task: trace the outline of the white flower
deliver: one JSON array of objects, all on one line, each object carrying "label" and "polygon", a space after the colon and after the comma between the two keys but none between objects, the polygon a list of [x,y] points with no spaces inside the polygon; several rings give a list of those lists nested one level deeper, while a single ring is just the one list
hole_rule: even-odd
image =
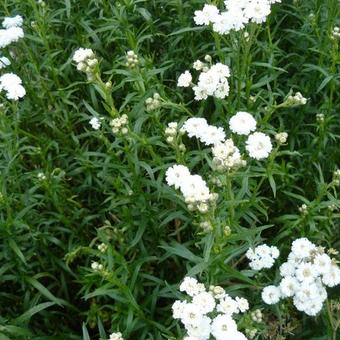
[{"label": "white flower", "polygon": [[185,197],[190,196],[199,197],[204,201],[208,199],[209,199],[209,190],[205,182],[200,175],[191,175],[191,176],[181,183],[181,185],[180,189],[182,193]]},{"label": "white flower", "polygon": [[217,339],[232,339],[232,334],[237,332],[237,325],[235,321],[229,316],[225,315],[218,315],[213,319],[211,327],[211,332],[213,336]]},{"label": "white flower", "polygon": [[295,275],[295,267],[292,263],[288,262],[284,262],[280,267],[280,272],[281,276],[285,277],[287,276],[291,276]]},{"label": "white flower", "polygon": [[216,63],[218,64],[213,65],[205,72],[201,72],[199,77],[197,86],[193,88],[195,93],[196,97],[213,96],[222,99],[229,95],[229,89],[228,78],[230,75],[230,71],[228,66],[220,63]]},{"label": "white flower", "polygon": [[184,305],[184,306],[182,315],[181,320],[186,327],[188,325],[196,327],[200,325],[203,319],[203,314],[200,309],[196,308],[198,307],[192,303],[188,303]]},{"label": "white flower", "polygon": [[270,5],[267,0],[253,0],[249,2],[245,8],[244,13],[247,18],[252,19],[250,20],[257,23],[261,23],[265,21],[267,16],[270,14],[271,10]]},{"label": "white flower", "polygon": [[296,276],[299,281],[307,283],[313,282],[315,277],[317,276],[317,272],[314,267],[311,263],[307,262],[308,263],[302,263],[297,267],[296,272]]},{"label": "white flower", "polygon": [[306,281],[302,282],[296,291],[295,295],[300,299],[300,300],[305,301],[313,299],[319,298],[319,288],[315,282],[313,281]]},{"label": "white flower", "polygon": [[261,295],[263,301],[267,304],[274,304],[278,303],[281,297],[281,293],[279,288],[275,286],[271,285],[264,288]]},{"label": "white flower", "polygon": [[121,332],[114,332],[116,333],[112,333],[109,338],[109,340],[124,340]]},{"label": "white flower", "polygon": [[187,133],[190,138],[195,137],[199,139],[199,140],[207,145],[213,145],[224,141],[226,136],[223,128],[210,125],[207,123],[206,119],[202,118],[197,118],[193,117],[195,118],[190,118],[185,122],[183,126],[183,130],[187,132]]},{"label": "white flower", "polygon": [[211,328],[211,320],[208,316],[203,316],[200,323],[196,325],[186,324],[185,325],[187,331],[189,336],[199,340],[208,340],[210,336]]},{"label": "white flower", "polygon": [[222,298],[217,306],[217,311],[225,314],[231,316],[233,314],[238,312],[238,303],[228,295],[226,295],[223,299]]},{"label": "white flower", "polygon": [[76,50],[73,56],[73,60],[77,63],[85,62],[89,59],[93,59],[95,56],[94,51],[93,53],[92,49],[84,48],[78,48],[80,49]]},{"label": "white flower", "polygon": [[193,117],[195,118],[190,118],[184,123],[183,128],[187,133],[190,138],[194,137],[198,138],[202,135],[209,125],[208,124],[205,118],[197,118]]},{"label": "white flower", "polygon": [[217,9],[213,11],[212,15],[208,15],[204,10],[195,12],[194,22],[198,25],[206,25],[213,24],[213,30],[221,34],[226,34],[233,30],[237,31],[244,28],[246,24],[250,21],[257,23],[261,23],[264,22],[271,11],[271,4],[281,1],[279,0],[225,0],[224,2],[226,9],[219,14]]},{"label": "white flower", "polygon": [[322,281],[325,285],[329,287],[333,287],[339,284],[340,284],[340,269],[335,265],[331,265],[329,270],[325,273],[324,273],[322,277]]},{"label": "white flower", "polygon": [[231,131],[239,135],[249,135],[249,133],[256,130],[256,121],[251,114],[250,114],[246,112],[238,112],[230,119],[229,124]]},{"label": "white flower", "polygon": [[268,157],[270,153],[272,150],[272,145],[271,141],[269,137],[263,133],[259,132],[256,132],[248,136],[248,138],[246,142],[246,149],[251,157],[255,159],[260,160]]},{"label": "white flower", "polygon": [[296,239],[292,244],[291,250],[294,255],[302,259],[304,258],[308,258],[310,255],[311,251],[315,249],[316,248],[314,244],[307,239],[305,238],[299,238],[301,239]]},{"label": "white flower", "polygon": [[26,93],[26,92],[23,86],[21,85],[22,83],[21,79],[16,75],[12,73],[5,73],[7,74],[3,74],[0,78],[0,91],[4,90],[8,99],[18,100],[20,98],[24,97]]},{"label": "white flower", "polygon": [[181,319],[183,314],[184,308],[187,302],[185,301],[176,300],[174,304],[172,305],[173,317],[175,319]]},{"label": "white flower", "polygon": [[238,305],[238,309],[243,313],[249,309],[249,305],[248,300],[244,298],[236,297],[235,299]]},{"label": "white flower", "polygon": [[7,29],[0,29],[0,48],[3,48],[9,45],[13,42],[17,42],[19,39],[24,37],[24,33],[22,28],[20,27],[11,27]]},{"label": "white flower", "polygon": [[213,5],[210,5],[206,4],[205,6],[204,4],[203,10],[199,11],[195,11],[195,15],[194,20],[197,25],[208,25],[215,20],[219,13],[219,11],[217,7]]},{"label": "white flower", "polygon": [[189,87],[191,83],[192,79],[192,77],[191,73],[187,70],[179,76],[177,84],[178,87]]},{"label": "white flower", "polygon": [[19,15],[14,16],[16,17],[7,17],[3,20],[2,25],[5,29],[7,29],[13,27],[21,27],[23,23],[23,18]]},{"label": "white flower", "polygon": [[308,303],[304,311],[305,311],[306,314],[310,316],[316,316],[321,310],[323,306],[323,301],[322,301],[319,299],[314,299]]},{"label": "white flower", "polygon": [[289,276],[287,276],[283,278],[280,283],[280,287],[281,293],[283,297],[290,297],[294,296],[295,292],[297,291],[299,287],[299,283],[295,277]]},{"label": "white flower", "polygon": [[224,131],[222,127],[220,127],[210,126],[212,125],[208,126],[204,132],[202,131],[200,136],[199,137],[200,141],[207,145],[213,145],[221,142],[224,141],[224,140],[226,136]]},{"label": "white flower", "polygon": [[206,314],[211,312],[214,310],[216,303],[214,298],[211,293],[205,292],[201,292],[193,297],[192,303],[198,307],[202,312],[204,314]]},{"label": "white flower", "polygon": [[190,172],[188,168],[182,165],[173,165],[173,166],[169,168],[166,172],[166,181],[169,186],[173,186],[177,189],[181,187],[182,183],[183,183],[191,176]]},{"label": "white flower", "polygon": [[260,270],[264,268],[270,268],[272,267],[274,263],[276,258],[279,256],[279,252],[278,248],[274,246],[270,247],[265,244],[257,246],[253,251],[252,249],[248,249],[247,254],[246,252],[246,257],[251,260],[250,264],[249,264],[252,269],[255,270]]},{"label": "white flower", "polygon": [[11,63],[9,59],[5,57],[0,57],[0,70],[5,68],[10,65],[11,65]]},{"label": "white flower", "polygon": [[331,264],[331,260],[329,256],[326,254],[319,254],[314,257],[314,262],[313,260],[314,265],[314,269],[319,273],[317,274],[324,274],[328,272],[330,268]]},{"label": "white flower", "polygon": [[100,128],[101,124],[100,120],[96,117],[92,117],[94,118],[91,118],[90,122],[89,122],[92,128],[96,130],[98,130]]},{"label": "white flower", "polygon": [[204,63],[199,60],[195,61],[193,64],[193,68],[198,71],[202,70],[204,66]]},{"label": "white flower", "polygon": [[185,292],[192,297],[204,291],[204,286],[201,285],[195,278],[189,277],[185,277],[179,288],[180,288],[180,291]]}]

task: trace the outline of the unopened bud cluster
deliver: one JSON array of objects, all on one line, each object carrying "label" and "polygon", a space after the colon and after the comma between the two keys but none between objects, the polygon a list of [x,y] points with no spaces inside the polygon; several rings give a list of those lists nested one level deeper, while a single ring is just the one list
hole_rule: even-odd
[{"label": "unopened bud cluster", "polygon": [[213,228],[211,222],[208,221],[204,221],[199,224],[199,225],[201,229],[205,232],[209,232],[213,230]]},{"label": "unopened bud cluster", "polygon": [[147,98],[145,102],[146,107],[146,111],[149,112],[157,110],[161,106],[161,102],[160,100],[161,98],[159,94],[157,93],[156,93],[152,96],[154,97]]},{"label": "unopened bud cluster", "polygon": [[105,253],[108,248],[108,246],[104,243],[102,243],[98,245],[97,248],[100,252]]},{"label": "unopened bud cluster", "polygon": [[213,165],[217,171],[222,171],[229,170],[241,167],[246,165],[246,161],[241,159],[241,155],[238,148],[236,147],[231,139],[228,139],[223,142],[215,144],[212,148],[213,158]]},{"label": "unopened bud cluster", "polygon": [[245,333],[248,339],[254,339],[257,333],[257,330],[255,329],[245,329]]},{"label": "unopened bud cluster", "polygon": [[340,186],[340,169],[336,169],[338,170],[334,171],[333,176],[333,184],[336,186]]},{"label": "unopened bud cluster", "polygon": [[78,48],[80,49],[76,50],[73,56],[73,62],[74,60],[77,64],[77,70],[86,73],[89,79],[92,79],[93,77],[94,70],[98,63],[98,59],[96,58],[94,53],[92,49]]},{"label": "unopened bud cluster", "polygon": [[[184,132],[184,130],[178,128],[178,123],[176,122],[170,122],[165,130],[165,136],[167,143],[168,143],[173,146],[176,146],[177,144],[177,138],[178,136],[183,134]],[[178,146],[180,151],[185,152],[186,149],[184,144],[180,142],[179,146]]]},{"label": "unopened bud cluster", "polygon": [[37,175],[38,180],[43,181],[47,179],[45,178],[47,178],[45,174],[41,172],[40,171]]},{"label": "unopened bud cluster", "polygon": [[318,123],[323,123],[324,122],[324,118],[325,118],[324,114],[318,113],[320,114],[316,114],[316,119]]},{"label": "unopened bud cluster", "polygon": [[307,215],[308,213],[308,208],[306,204],[302,204],[299,208],[299,212],[303,215]]},{"label": "unopened bud cluster", "polygon": [[131,50],[127,52],[126,59],[126,66],[130,68],[134,68],[139,64],[139,60],[138,55],[133,51]]},{"label": "unopened bud cluster", "polygon": [[339,39],[340,37],[340,28],[335,26],[332,31],[332,39]]},{"label": "unopened bud cluster", "polygon": [[251,312],[251,318],[254,322],[261,323],[263,321],[263,317],[262,313],[260,309],[257,309]]},{"label": "unopened bud cluster", "polygon": [[191,175],[189,169],[185,166],[177,164],[167,169],[166,174],[166,181],[169,186],[173,186],[177,189],[180,189],[189,210],[191,211],[198,210],[201,214],[207,213],[212,205],[215,205],[219,195],[215,193],[211,193],[206,183],[201,176],[197,175]]},{"label": "unopened bud cluster", "polygon": [[102,271],[104,267],[103,266],[103,265],[97,262],[92,262],[91,266],[92,270],[97,271]]},{"label": "unopened bud cluster", "polygon": [[307,103],[307,99],[304,97],[303,96],[300,92],[296,92],[296,94],[295,95],[291,95],[287,97],[286,102],[285,101],[286,106],[292,106],[305,105]]},{"label": "unopened bud cluster", "polygon": [[198,60],[193,63],[193,68],[198,71],[200,71],[207,72],[209,69],[209,64],[213,63],[212,62],[212,57],[210,55],[206,55],[204,58],[204,59],[206,63],[202,62],[203,61]]},{"label": "unopened bud cluster", "polygon": [[331,205],[327,205],[329,206],[327,207],[329,211],[333,212],[337,210],[337,206],[334,204],[329,204]]},{"label": "unopened bud cluster", "polygon": [[112,131],[115,135],[116,134],[120,133],[124,135],[128,133],[128,116],[125,114],[118,118],[116,118],[110,121],[110,126],[112,127]]},{"label": "unopened bud cluster", "polygon": [[275,139],[279,144],[283,144],[286,143],[288,136],[289,135],[285,132],[280,132],[282,133],[278,133],[275,135]]}]

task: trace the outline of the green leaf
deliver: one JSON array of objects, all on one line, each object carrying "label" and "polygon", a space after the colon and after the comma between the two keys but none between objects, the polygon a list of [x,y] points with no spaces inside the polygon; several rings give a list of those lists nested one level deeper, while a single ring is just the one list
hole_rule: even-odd
[{"label": "green leaf", "polygon": [[19,324],[22,323],[23,323],[29,320],[36,314],[56,304],[53,302],[45,302],[40,304],[39,304],[31,308],[16,319],[15,318],[15,322]]}]

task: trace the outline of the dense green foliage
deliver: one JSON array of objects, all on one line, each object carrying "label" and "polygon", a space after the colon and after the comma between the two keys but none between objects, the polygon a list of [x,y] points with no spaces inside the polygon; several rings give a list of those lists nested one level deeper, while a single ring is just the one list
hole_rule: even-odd
[{"label": "dense green foliage", "polygon": [[[340,11],[338,0],[283,1],[275,5],[266,23],[249,27],[251,43],[239,31],[219,38],[206,28],[194,26],[193,13],[204,5],[204,0],[78,0],[54,0],[42,5],[33,0],[1,0],[0,18],[19,14],[24,17],[25,37],[1,52],[6,56],[13,55],[10,70],[21,77],[28,94],[18,102],[11,102],[1,93],[0,124],[0,339],[106,339],[111,332],[120,330],[127,339],[181,339],[183,335],[178,322],[171,317],[171,305],[179,296],[178,285],[185,275],[194,275],[206,284],[219,284],[229,292],[248,298],[251,308],[261,308],[266,320],[257,339],[334,339],[340,311],[337,290],[330,289],[327,303],[318,317],[309,317],[295,309],[290,302],[268,307],[261,300],[261,288],[278,279],[278,266],[257,275],[250,271],[244,255],[248,247],[264,242],[279,247],[284,260],[294,239],[303,236],[326,248],[339,248],[340,201],[331,179],[340,159],[339,41],[332,39],[332,31]],[[239,110],[252,112],[261,125],[261,130],[273,137],[278,131],[286,131],[289,135],[287,144],[276,149],[268,161],[254,161],[225,179],[228,188],[210,185],[220,196],[214,217],[221,231],[204,233],[199,227],[200,216],[188,210],[179,192],[166,185],[164,175],[167,168],[177,162],[185,163],[193,171],[208,180],[215,176],[208,165],[211,161],[208,149],[187,138],[183,139],[187,149],[182,155],[165,142],[164,129],[170,121],[182,121],[191,116],[204,116],[212,124],[227,127],[228,118]],[[178,76],[197,59],[203,59],[206,54],[228,65],[232,71],[230,94],[226,100],[194,101],[192,91],[175,86]],[[94,114],[109,118],[107,98],[77,70],[72,61],[72,54],[80,47],[92,48],[100,61],[101,76],[104,82],[112,81],[112,96],[118,112],[129,116],[130,132],[125,136],[114,136],[106,120],[101,130],[93,130],[88,122]],[[309,100],[305,106],[276,108],[292,90],[301,92]],[[151,112],[145,110],[145,100],[156,92],[162,97],[162,108]],[[139,68],[130,69],[125,66],[127,50],[135,50],[141,61]],[[105,270],[98,272],[91,269],[92,261],[103,263]],[[251,321],[245,317],[238,323],[246,329]],[[96,247],[102,242],[109,246],[103,254]],[[299,206],[308,205],[308,214],[300,214]],[[230,226],[231,234],[221,232],[224,226]],[[316,114],[324,114],[324,120],[317,120]]]}]

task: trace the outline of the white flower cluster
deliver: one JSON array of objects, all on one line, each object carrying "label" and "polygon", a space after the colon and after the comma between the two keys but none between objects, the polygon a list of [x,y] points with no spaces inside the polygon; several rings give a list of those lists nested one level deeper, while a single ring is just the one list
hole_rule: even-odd
[{"label": "white flower cluster", "polygon": [[0,57],[0,70],[5,68],[10,65],[11,65],[11,64],[10,60],[6,57],[2,56],[4,57]]},{"label": "white flower cluster", "polygon": [[93,79],[93,73],[94,69],[98,63],[98,59],[96,58],[94,53],[92,49],[84,48],[78,48],[80,49],[76,50],[73,56],[73,61],[76,62],[77,66],[77,70],[86,73],[89,80]]},{"label": "white flower cluster", "polygon": [[203,143],[207,145],[214,145],[218,143],[222,143],[225,140],[226,136],[224,129],[220,127],[216,127],[208,124],[205,118],[199,118],[193,117],[185,121],[182,128],[188,135],[190,138],[195,137]]},{"label": "white flower cluster", "polygon": [[[18,15],[14,17],[7,17],[3,20],[2,25],[5,29],[0,29],[0,49],[5,47],[14,42],[18,41],[19,39],[24,37],[24,33],[21,27],[23,23],[23,18]],[[5,73],[0,78],[0,91],[6,91],[6,97],[11,100],[18,100],[26,95],[26,91],[22,85],[22,81],[19,76],[12,73]],[[5,68],[11,64],[10,60],[6,57],[2,56],[4,57],[0,57],[0,70]]]},{"label": "white flower cluster", "polygon": [[160,100],[161,98],[159,94],[157,93],[156,93],[152,96],[154,97],[147,98],[145,102],[146,107],[146,111],[149,112],[157,110],[161,106],[161,102]]},{"label": "white flower cluster", "polygon": [[246,299],[237,297],[234,299],[226,293],[222,287],[216,286],[211,286],[207,292],[203,284],[192,278],[186,276],[180,286],[180,291],[184,292],[188,294],[188,299],[183,301],[179,300],[175,301],[172,307],[173,313],[173,317],[180,320],[184,325],[188,335],[183,339],[190,340],[207,340],[212,336],[218,340],[232,339],[239,340],[247,339],[242,333],[237,330],[237,325],[233,318],[233,314],[243,313],[249,309],[249,305]]},{"label": "white flower cluster", "polygon": [[292,106],[305,105],[307,102],[307,98],[303,97],[303,96],[300,92],[296,92],[295,95],[292,95],[288,96],[285,102],[286,106]]},{"label": "white flower cluster", "polygon": [[258,160],[262,159],[267,158],[272,150],[272,145],[270,137],[261,132],[255,132],[251,134],[249,133],[256,130],[256,121],[250,113],[246,112],[238,112],[229,120],[229,126],[231,131],[239,135],[249,135],[246,141],[246,149],[250,157]]},{"label": "white flower cluster", "polygon": [[[234,167],[244,166],[245,164],[241,157],[239,150],[230,138],[226,140],[226,133],[222,127],[216,127],[208,124],[205,118],[199,118],[193,117],[185,121],[183,125],[182,130],[186,132],[190,138],[195,137],[208,146],[213,145],[212,151],[215,159],[214,163],[218,170],[226,169],[230,169]],[[247,137],[246,144],[246,149],[250,157],[260,160],[268,157],[273,148],[270,137],[261,132],[254,132]],[[229,126],[232,131],[240,135],[247,135],[256,129],[256,121],[248,112],[238,112],[230,119]]]},{"label": "white flower cluster", "polygon": [[139,60],[138,55],[133,51],[131,50],[127,52],[126,59],[126,66],[130,68],[134,68],[139,64]]},{"label": "white flower cluster", "polygon": [[246,165],[246,161],[242,160],[240,152],[238,148],[233,143],[232,139],[228,139],[223,142],[219,142],[212,147],[213,159],[213,163],[216,168],[216,170],[221,171],[228,170]]},{"label": "white flower cluster", "polygon": [[121,332],[114,332],[116,333],[112,333],[109,338],[109,340],[124,340],[124,339]]},{"label": "white flower cluster", "polygon": [[246,251],[246,256],[250,261],[249,266],[254,270],[258,271],[264,268],[268,269],[272,267],[273,266],[275,261],[279,256],[280,253],[277,247],[273,246],[269,246],[265,244],[258,246],[255,249],[249,248],[247,252]]},{"label": "white flower cluster", "polygon": [[3,20],[2,25],[4,29],[0,29],[0,48],[4,48],[11,44],[12,42],[16,42],[20,39],[24,37],[24,33],[22,27],[21,27],[23,23],[23,18],[18,15],[14,17],[7,17]]},{"label": "white flower cluster", "polygon": [[282,277],[281,281],[278,287],[274,286],[265,287],[262,293],[262,298],[265,303],[270,304],[275,304],[282,298],[292,297],[295,307],[300,311],[302,311],[311,316],[315,316],[323,308],[323,303],[327,298],[327,292],[324,286],[333,287],[340,284],[340,270],[335,261],[330,258],[324,251],[323,248],[318,247],[306,238],[301,238],[296,240],[292,243],[291,250],[287,262],[283,263],[280,268],[280,273]]},{"label": "white flower cluster", "polygon": [[112,128],[112,132],[115,134],[120,133],[124,135],[128,133],[128,116],[125,114],[124,113],[121,117],[113,119],[110,121],[110,125]]},{"label": "white flower cluster", "polygon": [[213,204],[217,199],[217,194],[211,193],[206,183],[201,176],[197,175],[192,175],[187,167],[182,165],[175,165],[167,169],[166,174],[166,181],[169,186],[173,186],[181,191],[189,210],[197,210],[202,213],[206,213],[209,208],[209,204]]},{"label": "white flower cluster", "polygon": [[266,18],[271,12],[271,4],[278,2],[282,0],[224,0],[225,10],[220,12],[218,8],[214,5],[205,5],[202,10],[195,11],[194,21],[198,25],[212,25],[214,31],[220,34],[227,34],[232,30],[237,31],[243,29],[247,23],[251,22],[260,23],[264,22]]},{"label": "white flower cluster", "polygon": [[193,90],[195,94],[195,100],[200,100],[207,99],[209,95],[218,98],[223,99],[228,96],[229,92],[229,86],[228,79],[230,76],[230,71],[228,66],[221,63],[219,63],[209,66],[204,66],[198,65],[198,61],[194,63],[194,68],[202,71],[199,76],[197,85],[192,83],[192,75],[188,70],[183,73],[179,76],[177,86],[182,87],[187,87],[192,86]]},{"label": "white flower cluster", "polygon": [[256,130],[256,121],[250,113],[241,111],[232,116],[229,122],[229,127],[231,131],[239,135],[249,135],[246,141],[246,149],[250,157],[258,160],[263,159],[268,157],[272,149],[272,144],[270,138],[265,134],[260,132],[256,132],[250,135],[251,132]]},{"label": "white flower cluster", "polygon": [[0,78],[0,92],[4,90],[6,93],[6,97],[11,100],[20,100],[18,99],[24,97],[26,93],[25,89],[22,85],[22,80],[16,75],[12,73],[5,73],[7,74],[3,74]]}]

